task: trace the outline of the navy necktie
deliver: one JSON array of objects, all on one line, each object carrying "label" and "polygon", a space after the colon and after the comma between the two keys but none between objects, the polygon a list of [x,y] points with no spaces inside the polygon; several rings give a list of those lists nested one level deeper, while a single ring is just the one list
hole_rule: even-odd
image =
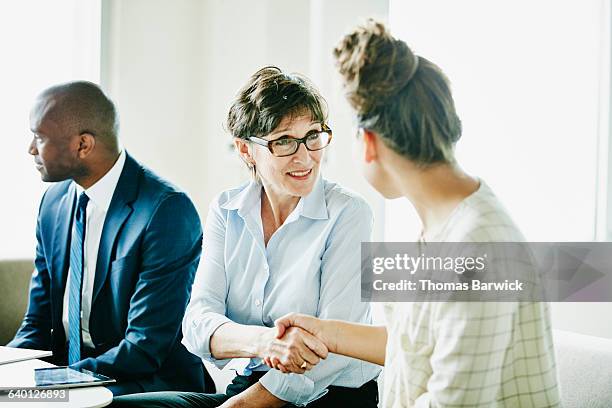
[{"label": "navy necktie", "polygon": [[79,197],[71,242],[70,255],[70,267],[71,273],[70,278],[68,312],[68,364],[71,365],[81,360],[81,300],[84,258],[84,245],[86,221],[86,210],[89,198],[83,191]]}]

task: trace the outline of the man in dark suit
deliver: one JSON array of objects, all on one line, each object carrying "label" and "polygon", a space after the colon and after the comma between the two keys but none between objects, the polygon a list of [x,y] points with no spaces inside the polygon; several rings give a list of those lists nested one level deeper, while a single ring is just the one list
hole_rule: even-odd
[{"label": "man in dark suit", "polygon": [[181,321],[190,296],[191,288],[201,253],[202,230],[197,212],[187,195],[142,166],[118,146],[118,116],[113,104],[96,84],[81,81],[58,85],[44,91],[37,100],[30,116],[33,138],[29,150],[44,181],[53,182],[41,201],[37,224],[37,247],[28,308],[22,326],[8,346],[53,350],[53,363],[84,368],[115,378],[119,382],[109,387],[115,395],[147,391],[172,390],[209,391],[213,383],[199,359],[188,352],[182,344]]}]

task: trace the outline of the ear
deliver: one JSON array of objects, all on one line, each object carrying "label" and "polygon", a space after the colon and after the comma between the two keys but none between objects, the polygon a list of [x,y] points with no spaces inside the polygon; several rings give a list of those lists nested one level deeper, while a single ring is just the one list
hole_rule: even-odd
[{"label": "ear", "polygon": [[251,152],[250,143],[242,139],[238,138],[234,138],[234,144],[241,158],[247,165],[251,166],[255,166],[255,161]]},{"label": "ear", "polygon": [[379,139],[377,135],[372,131],[367,129],[363,129],[363,139],[365,147],[364,152],[365,156],[364,159],[366,163],[370,163],[378,159],[378,147]]},{"label": "ear", "polygon": [[88,133],[82,133],[79,137],[79,143],[78,152],[79,158],[83,159],[87,157],[94,150],[96,143],[96,138],[92,134]]}]

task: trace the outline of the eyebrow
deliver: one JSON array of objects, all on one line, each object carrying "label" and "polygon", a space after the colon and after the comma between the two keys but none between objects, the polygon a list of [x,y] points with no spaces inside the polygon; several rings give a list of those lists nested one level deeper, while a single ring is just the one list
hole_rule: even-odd
[{"label": "eyebrow", "polygon": [[[291,129],[289,128],[286,128],[279,130],[271,134],[271,135],[275,135],[279,133],[282,133],[286,132]],[[317,121],[312,121],[310,124],[310,126],[317,124],[321,125],[321,122]],[[313,130],[315,129],[310,129]]]}]

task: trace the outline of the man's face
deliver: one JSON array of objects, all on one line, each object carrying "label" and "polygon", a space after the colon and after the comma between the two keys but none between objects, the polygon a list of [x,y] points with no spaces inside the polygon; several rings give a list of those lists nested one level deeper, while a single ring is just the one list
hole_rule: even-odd
[{"label": "man's face", "polygon": [[51,97],[41,97],[37,101],[30,115],[30,124],[33,137],[28,152],[33,155],[36,167],[41,174],[42,180],[46,182],[57,182],[72,178],[79,174],[80,164],[78,159],[79,135],[69,132],[66,125],[57,114],[52,114],[56,101]]}]

